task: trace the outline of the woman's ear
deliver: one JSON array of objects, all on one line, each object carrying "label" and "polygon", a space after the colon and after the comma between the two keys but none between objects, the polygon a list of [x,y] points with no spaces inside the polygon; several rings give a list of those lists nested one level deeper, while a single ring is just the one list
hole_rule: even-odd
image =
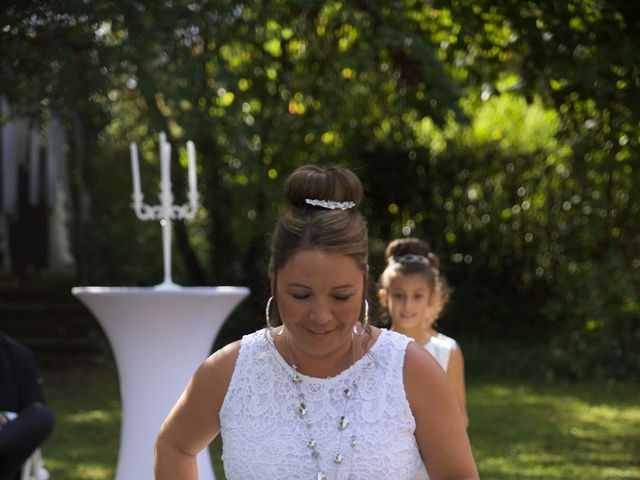
[{"label": "woman's ear", "polygon": [[379,289],[378,292],[378,298],[381,304],[385,306],[386,308],[387,302],[387,297],[388,299],[387,291],[384,289]]}]

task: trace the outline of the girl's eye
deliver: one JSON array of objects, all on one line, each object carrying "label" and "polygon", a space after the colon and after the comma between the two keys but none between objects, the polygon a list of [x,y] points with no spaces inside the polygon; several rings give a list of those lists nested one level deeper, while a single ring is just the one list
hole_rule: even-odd
[{"label": "girl's eye", "polygon": [[292,297],[297,300],[303,300],[308,298],[309,296],[309,294],[303,293],[291,293]]}]

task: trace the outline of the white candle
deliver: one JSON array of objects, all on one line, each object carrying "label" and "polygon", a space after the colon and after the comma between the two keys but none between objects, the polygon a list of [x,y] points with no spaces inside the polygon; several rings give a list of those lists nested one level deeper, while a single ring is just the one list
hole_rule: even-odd
[{"label": "white candle", "polygon": [[168,143],[161,143],[161,152],[162,150],[161,159],[161,190],[164,192],[170,192],[171,188],[170,165],[171,149],[171,145]]},{"label": "white candle", "polygon": [[141,195],[141,189],[139,168],[138,153],[137,146],[135,142],[131,142],[130,145],[131,167],[132,171],[133,187],[133,192],[135,196]]},{"label": "white candle", "polygon": [[189,140],[187,143],[188,163],[188,176],[189,192],[190,196],[194,198],[197,194],[196,180],[195,147],[193,141]]}]

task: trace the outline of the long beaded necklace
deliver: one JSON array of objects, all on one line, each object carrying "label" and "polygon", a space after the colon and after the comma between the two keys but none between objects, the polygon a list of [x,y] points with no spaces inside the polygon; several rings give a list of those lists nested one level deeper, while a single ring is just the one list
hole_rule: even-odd
[{"label": "long beaded necklace", "polygon": [[[308,419],[308,408],[302,388],[302,379],[299,374],[298,368],[295,362],[289,340],[289,336],[287,331],[286,342],[289,355],[290,365],[293,370],[291,380],[295,386],[298,397],[298,401],[295,408],[297,416],[303,421],[306,428],[307,436],[306,446],[310,452],[311,457],[315,461],[317,468],[317,473],[314,480],[328,480],[327,474],[322,469],[320,463],[320,452],[318,448],[317,442],[312,433],[312,424]],[[345,459],[345,455],[342,451],[343,432],[349,427],[349,421],[347,417],[347,408],[349,401],[353,396],[358,387],[358,378],[355,365],[355,344],[354,337],[352,334],[352,361],[349,368],[353,367],[353,377],[351,381],[350,387],[344,388],[342,392],[342,396],[344,401],[342,414],[339,417],[336,424],[339,436],[338,445],[338,450],[334,454],[332,458],[335,468],[335,477],[337,480],[338,469]],[[351,435],[350,444],[352,450],[351,457],[353,456],[353,450],[357,444],[357,439],[355,435]]]}]

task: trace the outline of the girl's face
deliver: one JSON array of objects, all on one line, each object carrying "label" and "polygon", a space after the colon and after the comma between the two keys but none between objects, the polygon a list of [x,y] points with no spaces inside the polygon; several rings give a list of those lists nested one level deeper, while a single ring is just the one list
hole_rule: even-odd
[{"label": "girl's face", "polygon": [[364,274],[362,270],[352,258],[344,255],[328,254],[318,249],[299,251],[278,272],[273,288],[279,313],[291,340],[291,344],[296,356],[305,355],[307,359],[329,356],[334,353],[340,353],[347,348],[351,350],[351,339],[353,328],[360,316],[364,298]]},{"label": "girl's face", "polygon": [[386,291],[381,292],[381,296],[389,311],[394,329],[407,332],[422,331],[426,328],[430,328],[434,320],[430,313],[432,309],[431,300],[431,288],[422,274],[406,274],[397,276]]}]

